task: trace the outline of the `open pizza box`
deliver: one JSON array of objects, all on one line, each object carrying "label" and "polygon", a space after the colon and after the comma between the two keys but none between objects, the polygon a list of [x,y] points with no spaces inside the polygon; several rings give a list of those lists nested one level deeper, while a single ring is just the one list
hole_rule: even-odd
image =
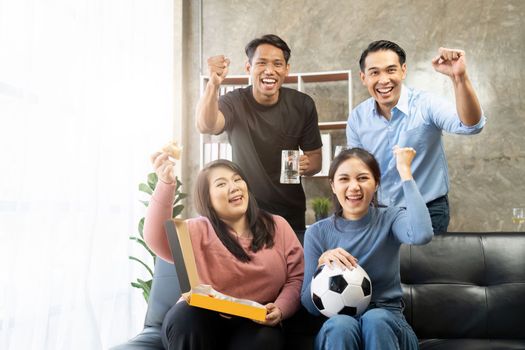
[{"label": "open pizza box", "polygon": [[262,305],[256,302],[244,299],[240,299],[225,295],[215,290],[209,285],[200,284],[198,275],[190,236],[188,231],[186,222],[179,219],[173,219],[166,221],[165,226],[169,244],[170,246],[181,290],[189,305],[204,308],[226,314],[243,317],[260,321],[265,321],[266,313],[266,308]]}]

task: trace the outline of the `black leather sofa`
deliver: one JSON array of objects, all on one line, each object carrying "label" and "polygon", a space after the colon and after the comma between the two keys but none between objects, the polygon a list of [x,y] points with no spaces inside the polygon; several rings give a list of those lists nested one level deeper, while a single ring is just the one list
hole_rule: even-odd
[{"label": "black leather sofa", "polygon": [[[525,349],[525,233],[448,233],[434,237],[433,241],[425,246],[402,246],[400,261],[405,304],[405,316],[414,329],[420,340],[420,349],[470,350]],[[154,281],[143,332],[124,344],[112,348],[112,350],[164,350],[160,339],[160,327],[164,314],[178,299],[180,293],[174,267],[159,259],[155,267]],[[312,318],[301,311],[292,322],[284,325],[287,336],[288,349],[311,349],[315,330],[321,320]]]}]

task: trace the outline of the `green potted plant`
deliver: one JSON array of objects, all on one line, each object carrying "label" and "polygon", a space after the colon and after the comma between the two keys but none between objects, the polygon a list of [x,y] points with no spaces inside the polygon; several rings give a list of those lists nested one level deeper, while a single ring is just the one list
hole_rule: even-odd
[{"label": "green potted plant", "polygon": [[315,220],[318,221],[322,219],[327,217],[331,207],[331,202],[329,198],[323,197],[316,197],[311,200],[311,205],[313,210],[315,214]]},{"label": "green potted plant", "polygon": [[[130,260],[135,261],[142,265],[148,272],[151,277],[147,280],[137,278],[136,281],[131,282],[131,285],[136,288],[141,289],[146,302],[148,301],[152,283],[153,273],[153,269],[145,262],[134,256],[129,256]],[[177,217],[185,207],[179,202],[188,196],[186,194],[181,192],[181,188],[182,184],[178,178],[176,180],[176,189],[173,201],[172,213],[172,217]],[[156,260],[156,254],[148,248],[144,240],[143,234],[144,218],[143,216],[139,221],[138,226],[138,235],[128,237],[139,244],[151,255],[154,267]],[[151,196],[157,184],[158,180],[156,173],[150,173],[147,177],[147,183],[139,183],[139,191],[143,192],[150,196]],[[149,204],[149,200],[140,200],[147,207]]]}]

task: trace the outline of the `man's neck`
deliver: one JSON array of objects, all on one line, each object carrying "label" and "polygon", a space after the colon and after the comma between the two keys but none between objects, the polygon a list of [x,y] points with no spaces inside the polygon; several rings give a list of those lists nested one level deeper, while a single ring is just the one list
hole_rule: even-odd
[{"label": "man's neck", "polygon": [[269,106],[274,105],[278,102],[280,90],[274,95],[270,96],[266,96],[261,94],[256,94],[252,89],[252,95],[257,103],[265,106]]},{"label": "man's neck", "polygon": [[391,119],[392,109],[397,105],[397,101],[393,106],[387,105],[382,105],[376,102],[376,107],[380,115],[382,115],[385,119],[389,120]]}]

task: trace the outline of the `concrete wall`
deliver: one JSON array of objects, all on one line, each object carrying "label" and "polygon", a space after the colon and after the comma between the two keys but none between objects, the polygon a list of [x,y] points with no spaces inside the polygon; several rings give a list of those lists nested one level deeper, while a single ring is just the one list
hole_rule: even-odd
[{"label": "concrete wall", "polygon": [[[268,33],[274,33],[286,40],[292,49],[291,66],[293,71],[305,72],[350,69],[355,72],[353,84],[353,106],[369,96],[358,78],[358,59],[362,50],[373,40],[388,39],[399,43],[407,52],[408,77],[405,84],[454,99],[451,83],[447,78],[433,71],[430,61],[440,46],[462,48],[467,52],[468,71],[489,121],[481,135],[468,137],[445,135],[444,139],[450,170],[451,231],[489,231],[512,230],[511,211],[512,206],[525,206],[525,129],[524,78],[523,67],[525,36],[525,1],[482,0],[420,1],[413,0],[385,1],[354,0],[350,1],[309,1],[203,0],[201,27],[199,3],[195,1],[185,1],[185,54],[187,74],[185,140],[187,161],[183,178],[186,188],[191,187],[195,172],[198,168],[198,134],[194,126],[193,115],[198,96],[199,60],[203,59],[202,73],[206,73],[206,57],[223,53],[231,58],[231,74],[243,74],[245,60],[244,45],[253,38]],[[346,119],[344,93],[337,93],[338,88],[318,86],[310,93],[316,101],[322,120]],[[329,196],[325,180],[315,179],[305,183],[309,197],[325,192]],[[202,58],[200,54],[199,39],[202,26]]]}]

